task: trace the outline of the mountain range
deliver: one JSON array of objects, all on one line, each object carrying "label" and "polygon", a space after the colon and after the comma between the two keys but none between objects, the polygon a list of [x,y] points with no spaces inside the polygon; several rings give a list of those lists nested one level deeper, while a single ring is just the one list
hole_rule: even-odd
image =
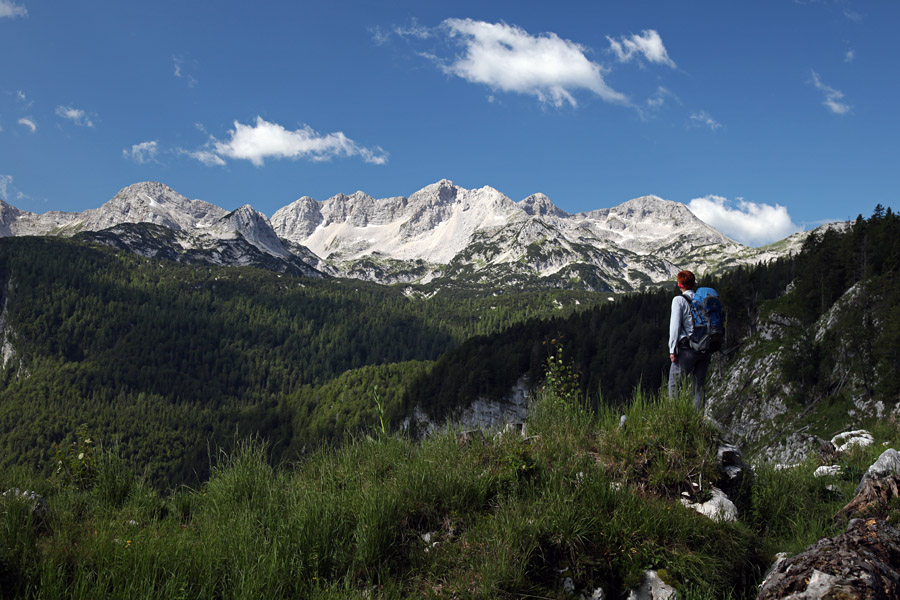
[{"label": "mountain range", "polygon": [[685,205],[653,196],[635,198],[614,207],[573,214],[558,209],[544,194],[534,194],[517,203],[492,187],[466,190],[445,179],[409,195],[376,200],[362,191],[318,201],[306,196],[276,211],[270,219],[248,204],[230,212],[204,200],[190,200],[160,182],[143,182],[126,187],[99,208],[79,212],[49,212],[40,214],[22,211],[0,200],[0,236],[44,235],[75,236],[148,256],[198,264],[237,266],[247,265],[310,276],[336,276],[388,283],[442,285],[450,282],[481,286],[514,286],[522,288],[569,288],[618,292],[634,291],[672,278],[682,267],[708,273],[727,266],[759,262],[797,250],[808,233],[800,233],[764,248],[750,248],[735,242],[697,218]]}]

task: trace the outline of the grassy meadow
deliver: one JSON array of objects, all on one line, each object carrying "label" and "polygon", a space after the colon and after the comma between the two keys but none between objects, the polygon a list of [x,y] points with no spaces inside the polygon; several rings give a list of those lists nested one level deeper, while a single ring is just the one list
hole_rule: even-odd
[{"label": "grassy meadow", "polygon": [[[139,465],[126,464],[116,448],[104,447],[81,431],[77,444],[56,452],[53,477],[14,469],[2,474],[1,487],[39,492],[46,504],[10,495],[0,500],[0,598],[232,599],[245,598],[570,598],[602,587],[612,599],[638,586],[645,570],[654,569],[686,599],[750,598],[777,551],[797,552],[820,537],[841,532],[846,525],[831,518],[847,502],[863,471],[889,442],[897,447],[896,427],[876,428],[877,446],[843,455],[844,477],[814,479],[815,462],[784,470],[758,465],[737,496],[738,522],[718,523],[681,505],[683,492],[703,501],[717,475],[714,461],[720,438],[717,429],[693,412],[688,401],[637,395],[628,407],[591,412],[581,400],[565,366],[551,362],[547,384],[537,396],[525,430],[485,435],[447,431],[417,442],[381,432],[314,453],[296,464],[268,465],[264,446],[251,440],[229,455],[212,453],[212,475],[203,486],[160,493],[142,479]],[[836,483],[842,496],[826,489]]]}]

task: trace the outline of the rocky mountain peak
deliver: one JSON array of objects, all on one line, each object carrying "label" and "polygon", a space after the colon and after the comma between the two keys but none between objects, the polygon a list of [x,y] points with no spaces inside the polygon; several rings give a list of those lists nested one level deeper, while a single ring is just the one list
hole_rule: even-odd
[{"label": "rocky mountain peak", "polygon": [[410,203],[415,204],[425,204],[434,206],[438,206],[452,204],[456,199],[460,189],[449,180],[443,179],[433,184],[429,185],[414,193],[409,198]]},{"label": "rocky mountain peak", "polygon": [[165,226],[175,230],[188,230],[210,226],[213,222],[226,214],[224,209],[200,200],[191,201],[160,182],[140,182],[122,189],[110,200],[97,209],[87,210],[65,227],[74,231],[81,230],[98,231],[122,223],[147,222]]},{"label": "rocky mountain peak", "polygon": [[266,217],[248,204],[242,206],[221,218],[210,230],[210,234],[223,239],[234,238],[238,233],[248,242],[263,252],[274,256],[285,257],[290,254]]},{"label": "rocky mountain peak", "polygon": [[517,203],[517,204],[524,212],[530,216],[544,216],[567,217],[571,215],[554,205],[547,196],[541,193],[536,193]]},{"label": "rocky mountain peak", "polygon": [[629,200],[611,209],[610,212],[624,218],[628,218],[637,220],[665,218],[694,216],[683,203],[665,200],[655,195],[648,195]]},{"label": "rocky mountain peak", "polygon": [[270,221],[273,227],[284,238],[290,240],[300,240],[305,239],[314,232],[316,228],[322,221],[321,203],[308,196],[304,196],[288,205],[281,208],[274,213]]},{"label": "rocky mountain peak", "polygon": [[[434,277],[466,275],[485,282],[514,275],[549,285],[570,285],[573,281],[590,289],[632,290],[669,277],[681,268],[715,265],[724,260],[749,260],[756,254],[730,240],[695,217],[686,206],[654,196],[635,198],[615,207],[570,215],[556,206],[545,194],[536,193],[517,203],[490,185],[469,190],[443,179],[409,195],[376,199],[361,191],[334,196],[323,202],[304,196],[275,212],[271,221],[247,204],[231,212],[201,200],[190,200],[160,182],[140,182],[124,188],[99,208],[79,213],[52,212],[41,215],[21,211],[5,203],[0,204],[0,235],[72,235],[79,232],[101,231],[117,225],[141,223],[160,225],[177,232],[177,252],[200,252],[217,264],[276,264],[299,271],[295,259],[328,273],[384,281],[427,281]],[[774,257],[790,249],[782,245],[767,250]],[[137,228],[132,233],[139,236],[150,230]],[[140,247],[138,240],[128,247]]]},{"label": "rocky mountain peak", "polygon": [[12,226],[22,213],[23,212],[13,206],[8,204],[0,197],[0,237],[2,237],[14,235],[12,231]]}]

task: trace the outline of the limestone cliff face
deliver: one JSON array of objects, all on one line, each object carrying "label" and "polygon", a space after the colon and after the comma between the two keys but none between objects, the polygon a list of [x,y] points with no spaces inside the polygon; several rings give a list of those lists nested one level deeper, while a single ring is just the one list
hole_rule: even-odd
[{"label": "limestone cliff face", "polygon": [[[871,362],[862,343],[858,324],[869,317],[864,283],[851,287],[818,321],[811,332],[797,321],[774,312],[760,322],[754,335],[744,343],[733,359],[726,362],[718,356],[711,372],[707,391],[709,414],[731,434],[735,443],[776,464],[796,464],[818,450],[822,442],[835,434],[834,427],[844,430],[856,428],[866,418],[900,416],[900,403],[874,399],[872,392],[875,374],[870,369]],[[829,372],[819,374],[820,380],[814,389],[804,386],[799,371],[805,363],[812,343],[821,363],[835,365]]]}]

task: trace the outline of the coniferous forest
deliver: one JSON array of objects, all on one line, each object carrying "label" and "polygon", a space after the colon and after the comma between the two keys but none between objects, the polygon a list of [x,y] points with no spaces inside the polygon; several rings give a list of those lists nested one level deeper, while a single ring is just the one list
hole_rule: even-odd
[{"label": "coniferous forest", "polygon": [[[56,447],[70,443],[80,425],[117,450],[160,488],[202,481],[208,476],[211,454],[254,435],[266,441],[271,461],[294,461],[315,448],[382,428],[395,430],[414,406],[438,420],[478,397],[503,397],[522,377],[531,387],[539,382],[548,354],[561,351],[576,372],[582,390],[594,404],[624,403],[638,386],[654,392],[663,382],[668,363],[665,347],[673,286],[621,297],[561,290],[528,293],[445,290],[430,296],[358,281],[312,279],[252,269],[191,266],[150,259],[72,240],[24,237],[0,239],[0,304],[4,346],[0,376],[0,467],[47,468]],[[854,284],[864,282],[867,311],[858,343],[872,374],[872,393],[895,397],[900,390],[900,282],[900,218],[879,206],[868,220],[860,217],[845,230],[832,229],[810,236],[798,256],[701,278],[701,284],[716,286],[726,305],[728,338],[722,364],[753,330],[761,313],[776,310],[810,325]],[[803,339],[797,367],[804,384],[814,390],[829,361],[819,349],[827,340]]]},{"label": "coniferous forest", "polygon": [[[458,292],[428,299],[406,296],[401,289],[354,281],[312,279],[247,268],[209,268],[153,260],[71,240],[26,237],[0,239],[0,302],[9,344],[16,352],[6,357],[0,379],[1,466],[45,463],[55,444],[67,441],[83,423],[99,438],[119,445],[125,455],[146,468],[153,481],[164,486],[205,477],[211,448],[226,448],[236,440],[256,434],[272,442],[273,459],[294,458],[301,452],[374,427],[380,418],[396,419],[405,385],[426,370],[431,362],[472,335],[494,333],[524,319],[568,313],[607,300],[607,295],[565,291],[460,297]],[[377,384],[380,396],[376,404],[372,392]]]}]

